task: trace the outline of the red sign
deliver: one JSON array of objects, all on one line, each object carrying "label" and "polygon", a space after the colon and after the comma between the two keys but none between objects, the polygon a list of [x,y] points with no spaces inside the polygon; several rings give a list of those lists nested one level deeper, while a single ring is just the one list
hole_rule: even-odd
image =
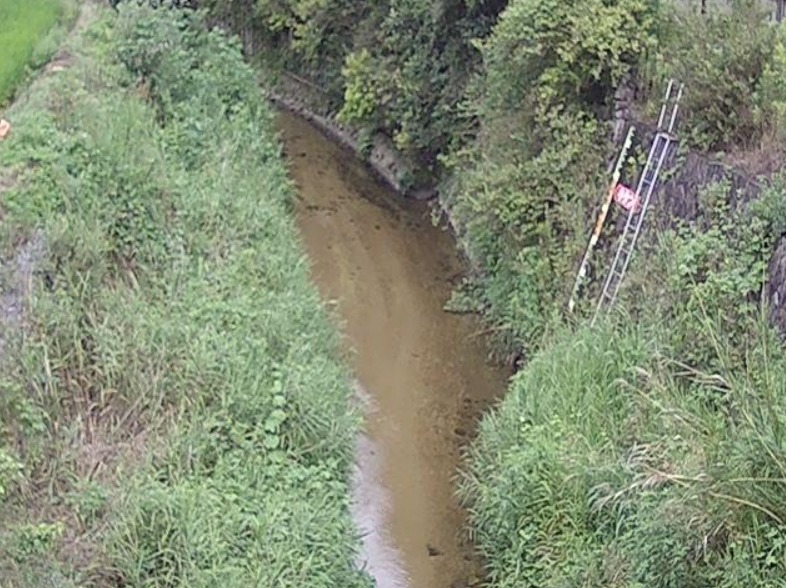
[{"label": "red sign", "polygon": [[618,184],[614,192],[614,201],[625,209],[631,212],[638,212],[641,208],[641,203],[640,199],[633,190],[622,184]]}]

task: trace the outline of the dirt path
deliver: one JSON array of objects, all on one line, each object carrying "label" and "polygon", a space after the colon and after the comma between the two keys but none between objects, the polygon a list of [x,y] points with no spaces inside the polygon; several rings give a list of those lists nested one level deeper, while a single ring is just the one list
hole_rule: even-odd
[{"label": "dirt path", "polygon": [[[36,267],[44,256],[46,247],[44,234],[35,233],[19,244],[14,252],[6,258],[0,258],[0,361],[2,361],[8,339],[16,335],[23,326],[24,314],[32,288],[32,275]],[[68,48],[71,41],[85,30],[97,17],[99,8],[97,0],[85,0],[81,3],[78,17],[61,46],[27,88],[23,88],[15,100],[4,109],[0,109],[0,117],[6,116],[10,117],[13,132],[13,109],[29,97],[33,88],[49,76],[57,74],[73,65],[73,58]],[[0,169],[0,200],[4,191],[15,185],[17,180],[16,169]]]},{"label": "dirt path", "polygon": [[464,515],[454,496],[459,453],[481,410],[503,391],[507,374],[486,364],[486,348],[481,338],[473,336],[479,326],[473,319],[444,313],[442,307],[450,293],[450,281],[462,271],[451,236],[431,226],[426,206],[402,201],[371,180],[357,164],[303,121],[283,113],[279,118],[291,174],[299,190],[298,220],[313,267],[313,276],[324,297],[337,303],[361,392],[368,406],[367,437],[359,440],[354,512],[358,523],[367,533],[363,557],[380,586],[410,586],[414,588],[455,588],[472,584],[478,571],[464,534]]},{"label": "dirt path", "polygon": [[46,74],[56,73],[70,67],[73,63],[73,58],[68,48],[68,41],[80,35],[88,26],[94,22],[98,15],[99,7],[99,0],[82,0],[79,14],[76,21],[68,34],[66,41],[56,53],[45,67],[43,72]]}]

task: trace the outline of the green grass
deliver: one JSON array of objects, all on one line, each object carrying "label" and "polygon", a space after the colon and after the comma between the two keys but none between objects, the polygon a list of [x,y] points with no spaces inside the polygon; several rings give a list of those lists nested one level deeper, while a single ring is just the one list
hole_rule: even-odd
[{"label": "green grass", "polygon": [[766,307],[756,302],[770,257],[783,229],[786,192],[782,179],[773,182],[753,205],[733,209],[727,202],[728,185],[707,186],[700,195],[702,222],[662,232],[629,273],[614,317],[595,328],[558,329],[515,379],[501,406],[484,419],[462,487],[479,545],[487,559],[493,588],[565,586],[651,588],[779,586],[786,572],[786,352],[766,318]]},{"label": "green grass", "polygon": [[60,19],[63,14],[64,8],[62,0],[0,0],[0,20],[3,24],[0,30],[0,105],[11,97],[17,84],[21,81],[34,56],[37,45]]},{"label": "green grass", "polygon": [[652,588],[762,586],[779,586],[786,572],[786,508],[786,438],[782,432],[786,406],[786,356],[768,335],[752,341],[747,371],[707,373],[669,359],[661,342],[665,334],[652,329],[602,329],[562,336],[536,356],[517,377],[499,410],[485,419],[462,490],[471,505],[471,517],[478,544],[489,562],[491,587],[563,586]]},{"label": "green grass", "polygon": [[18,173],[15,185],[3,194],[2,250],[9,256],[40,234],[46,244],[34,275],[34,291],[23,335],[9,341],[0,400],[0,570],[3,586],[189,586],[366,587],[368,578],[351,566],[356,542],[348,511],[348,475],[359,418],[349,407],[348,374],[339,357],[339,340],[312,284],[291,216],[291,189],[284,170],[270,112],[238,47],[195,17],[123,6],[119,17],[103,20],[84,35],[72,69],[42,81],[13,110],[15,133],[0,146],[0,165]]}]

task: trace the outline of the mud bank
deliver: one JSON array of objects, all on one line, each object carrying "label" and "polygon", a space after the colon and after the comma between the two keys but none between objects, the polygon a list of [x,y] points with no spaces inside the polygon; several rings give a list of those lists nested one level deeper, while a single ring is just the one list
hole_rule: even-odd
[{"label": "mud bank", "polygon": [[442,309],[454,282],[464,269],[450,234],[432,226],[426,204],[401,198],[375,181],[357,161],[303,120],[283,111],[278,119],[290,171],[298,192],[297,218],[312,265],[312,275],[325,299],[336,304],[367,416],[367,434],[358,441],[353,510],[358,527],[365,533],[362,561],[381,587],[456,588],[475,584],[481,571],[466,536],[465,515],[454,495],[461,450],[471,436],[480,414],[504,391],[508,372],[488,364],[485,343],[476,333],[481,329],[473,317],[446,314]]}]

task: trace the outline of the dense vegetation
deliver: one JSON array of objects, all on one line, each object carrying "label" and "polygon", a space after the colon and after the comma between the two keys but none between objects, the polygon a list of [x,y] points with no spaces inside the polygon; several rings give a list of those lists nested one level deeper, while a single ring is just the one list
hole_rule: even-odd
[{"label": "dense vegetation", "polygon": [[786,206],[782,185],[769,188],[757,205],[732,212],[725,203],[726,186],[711,186],[702,196],[708,226],[685,226],[663,233],[647,267],[638,266],[631,277],[626,316],[593,329],[557,333],[517,376],[499,410],[485,419],[462,490],[470,504],[479,546],[488,554],[494,586],[644,586],[653,587],[779,585],[786,572],[786,513],[784,509],[786,442],[784,438],[786,355],[756,301],[776,235],[783,231]]},{"label": "dense vegetation", "polygon": [[[772,250],[786,229],[783,179],[763,177],[764,193],[753,205],[721,183],[687,197],[698,202],[699,218],[648,237],[623,293],[620,313],[594,330],[561,314],[612,154],[611,127],[618,89],[634,88],[633,116],[649,122],[669,76],[686,82],[680,151],[701,150],[740,165],[750,173],[772,172],[786,146],[786,53],[783,29],[767,21],[768,5],[748,0],[690,5],[644,0],[592,0],[579,6],[548,0],[512,0],[508,2],[383,0],[371,3],[299,0],[206,2],[217,19],[250,33],[265,68],[284,69],[319,84],[341,119],[374,130],[382,130],[442,180],[439,206],[449,212],[476,270],[450,304],[483,312],[504,348],[527,350],[528,360],[499,409],[485,419],[462,486],[477,542],[487,559],[492,586],[598,586],[659,587],[781,585],[786,571],[786,454],[784,390],[786,355],[767,321],[767,301],[760,296]],[[631,182],[637,167],[634,160],[625,169]]]},{"label": "dense vegetation", "polygon": [[[251,34],[266,71],[285,70],[319,84],[341,120],[386,133],[441,181],[440,207],[450,213],[475,270],[451,304],[483,312],[504,349],[526,349],[528,359],[501,405],[484,420],[461,487],[492,586],[611,586],[668,588],[781,584],[786,571],[786,353],[769,324],[761,291],[772,249],[786,230],[784,178],[761,178],[764,189],[756,203],[736,197],[721,182],[697,193],[699,217],[649,236],[623,291],[619,312],[593,330],[561,313],[612,150],[609,127],[619,87],[635,86],[634,116],[649,120],[668,76],[687,82],[681,148],[720,153],[752,171],[768,171],[786,149],[786,47],[783,29],[766,22],[761,3],[741,0],[706,11],[645,0],[590,0],[579,8],[552,0],[378,0],[204,0],[213,19]],[[308,280],[288,213],[289,193],[266,108],[236,47],[191,13],[135,10],[122,6],[118,18],[94,28],[73,70],[40,84],[14,109],[15,134],[0,147],[3,198],[4,314],[25,327],[3,336],[4,393],[0,399],[0,575],[12,585],[66,584],[190,585],[364,586],[367,579],[351,568],[353,538],[347,517],[347,473],[357,418],[347,410],[347,376],[336,359],[336,340]],[[35,294],[22,314],[17,299],[29,270]]]},{"label": "dense vegetation", "polygon": [[[587,178],[604,169],[596,147],[606,140],[591,137],[592,126],[605,117],[592,114],[591,92],[558,90],[560,114],[535,128],[549,129],[552,120],[573,137],[559,146],[559,130],[540,140],[536,154],[526,155],[530,132],[511,149],[511,134],[495,131],[497,92],[493,79],[514,79],[516,65],[502,59],[488,63],[482,134],[459,178],[452,209],[466,225],[470,248],[483,253],[479,297],[491,318],[511,333],[507,340],[541,348],[517,377],[500,409],[485,420],[462,490],[470,505],[478,543],[487,555],[494,585],[656,587],[778,585],[786,572],[784,488],[783,385],[786,356],[767,322],[766,301],[760,297],[770,256],[784,229],[785,192],[781,180],[770,182],[756,205],[730,204],[728,185],[713,185],[687,197],[699,200],[699,220],[650,237],[647,258],[641,250],[623,297],[623,313],[599,329],[561,327],[554,301],[561,306],[587,232],[587,214],[599,189],[587,190]],[[608,98],[625,66],[635,75],[639,88],[638,110],[646,117],[667,76],[674,75],[688,84],[682,125],[685,148],[734,151],[744,164],[780,151],[782,91],[771,75],[783,80],[781,31],[764,22],[757,4],[735,4],[732,13],[636,12],[635,5],[605,5],[612,14],[594,18],[556,67],[575,71],[574,81],[602,79],[606,71],[613,81],[601,93]],[[624,45],[642,50],[616,60],[607,39],[594,59],[576,59],[575,48],[591,43],[619,13],[623,11],[642,25]],[[539,2],[512,2],[488,43],[491,49],[531,18],[508,30],[505,21]],[[499,210],[521,213],[491,232],[487,218],[500,218]],[[543,176],[532,184],[525,174],[532,164]],[[535,235],[521,246],[504,235]],[[581,109],[584,124],[568,108]],[[495,78],[494,63],[500,63],[503,74]],[[518,97],[531,96],[531,82]]]},{"label": "dense vegetation", "polygon": [[[29,68],[37,68],[44,64],[62,39],[62,33],[74,17],[76,4],[71,0],[30,0],[23,2],[15,0],[0,0],[0,20],[3,24],[0,30],[0,106],[12,95],[14,89]],[[52,30],[58,22],[63,25]]]},{"label": "dense vegetation", "polygon": [[0,147],[3,271],[3,392],[0,396],[0,572],[2,587],[45,586],[367,586],[366,577],[351,567],[355,537],[349,523],[347,474],[358,418],[348,408],[348,375],[337,357],[338,341],[311,283],[290,215],[291,191],[281,162],[270,113],[237,47],[190,14],[122,8],[118,17],[103,19],[68,47],[74,62],[70,69],[41,79],[9,112],[15,131]]},{"label": "dense vegetation", "polygon": [[784,117],[783,30],[766,21],[770,6],[756,0],[733,0],[724,8],[709,2],[706,14],[700,14],[700,6],[648,0],[597,0],[577,11],[573,5],[549,0],[484,1],[480,0],[382,0],[370,3],[298,0],[202,0],[216,20],[241,30],[265,68],[291,72],[318,84],[340,118],[369,130],[383,130],[427,170],[442,178],[440,206],[450,213],[464,247],[477,269],[455,303],[484,312],[506,347],[534,349],[554,320],[554,296],[566,296],[613,153],[610,124],[618,88],[631,84],[636,91],[632,114],[650,123],[669,76],[688,83],[682,118],[683,148],[723,151],[754,172],[771,165],[782,151]]}]

